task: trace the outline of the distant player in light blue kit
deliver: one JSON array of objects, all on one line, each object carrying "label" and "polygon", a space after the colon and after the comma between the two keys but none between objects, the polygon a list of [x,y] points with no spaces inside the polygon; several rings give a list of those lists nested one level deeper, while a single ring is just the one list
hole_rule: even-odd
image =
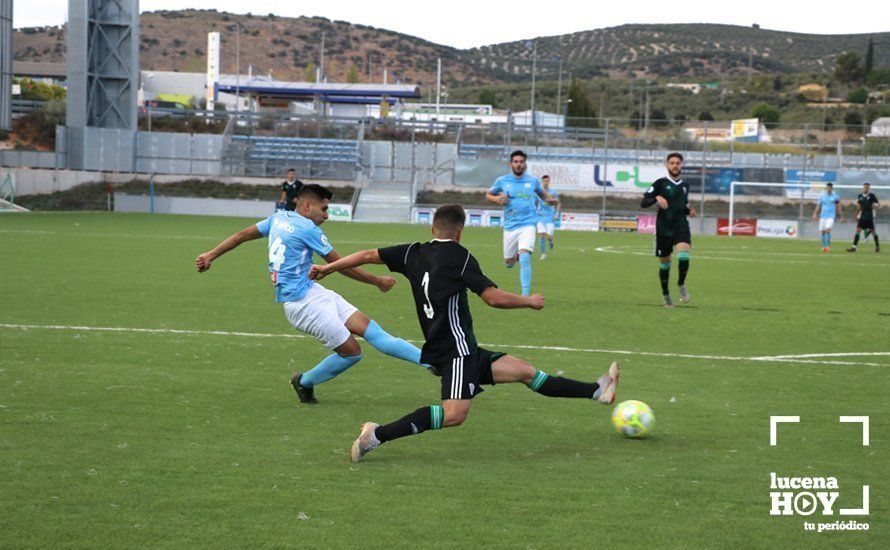
[{"label": "distant player in light blue kit", "polygon": [[[426,367],[420,363],[421,350],[404,340],[395,338],[336,293],[310,280],[308,274],[313,262],[313,254],[317,254],[330,263],[341,257],[333,248],[319,226],[328,219],[328,207],[332,194],[328,189],[316,184],[302,186],[295,200],[296,211],[279,211],[268,218],[229,237],[210,251],[199,255],[196,260],[198,272],[206,272],[217,258],[245,242],[269,236],[269,270],[276,292],[276,301],[282,303],[285,315],[294,328],[316,338],[326,347],[334,352],[309,371],[295,373],[291,381],[301,403],[317,403],[314,393],[314,387],[335,377],[362,360],[361,348],[353,335],[363,336],[368,343],[383,353]],[[358,281],[374,285],[383,292],[389,291],[396,282],[391,276],[377,276],[359,268],[340,271],[345,275]]]},{"label": "distant player in light blue kit", "polygon": [[537,197],[554,205],[557,201],[549,196],[537,178],[526,173],[527,156],[521,149],[510,154],[511,173],[498,177],[486,195],[487,200],[502,205],[504,209],[504,217],[503,250],[506,267],[512,268],[518,260],[520,264],[520,281],[523,296],[530,296],[532,279],[531,254],[534,250],[538,214],[536,208]]},{"label": "distant player in light blue kit", "polygon": [[[837,215],[842,213],[842,207],[838,195],[833,193],[833,184],[830,182],[825,185],[826,189],[819,196],[816,208],[813,214],[814,221],[818,215],[819,225],[819,229],[822,234],[822,252],[827,253],[830,251],[831,233]],[[842,222],[842,216],[838,215],[838,219]]]},{"label": "distant player in light blue kit", "polygon": [[539,217],[537,224],[537,233],[540,241],[541,253],[540,260],[546,259],[547,253],[547,245],[549,241],[549,249],[552,250],[554,246],[555,223],[561,212],[561,206],[558,195],[555,190],[550,189],[550,175],[544,175],[541,179],[542,186],[545,192],[549,194],[551,198],[555,200],[556,204],[551,204],[546,201],[539,199],[537,204]]}]

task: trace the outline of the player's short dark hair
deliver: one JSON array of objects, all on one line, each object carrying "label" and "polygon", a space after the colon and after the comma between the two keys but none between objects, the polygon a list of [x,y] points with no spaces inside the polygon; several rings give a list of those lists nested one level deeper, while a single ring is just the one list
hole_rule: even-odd
[{"label": "player's short dark hair", "polygon": [[307,198],[311,198],[320,201],[332,199],[332,192],[325,187],[318,184],[307,184],[302,187],[297,195],[297,200],[302,200]]},{"label": "player's short dark hair", "polygon": [[831,182],[826,182],[826,187],[833,187],[833,183]]},{"label": "player's short dark hair", "polygon": [[545,174],[541,177],[542,181],[544,179],[550,179],[550,176]]},{"label": "player's short dark hair", "polygon": [[512,161],[516,156],[520,156],[525,160],[527,160],[527,156],[525,152],[521,150],[514,150],[510,155],[510,160]]},{"label": "player's short dark hair", "polygon": [[286,172],[295,172],[295,168],[288,168]]},{"label": "player's short dark hair", "polygon": [[870,183],[868,182],[864,182],[863,185],[866,185],[870,186]]},{"label": "player's short dark hair", "polygon": [[438,207],[433,217],[433,228],[436,233],[452,233],[462,230],[466,221],[466,214],[461,204],[449,204]]},{"label": "player's short dark hair", "polygon": [[672,152],[667,155],[666,161],[670,161],[673,158],[678,158],[682,163],[684,160],[684,158],[681,153],[677,152]]}]

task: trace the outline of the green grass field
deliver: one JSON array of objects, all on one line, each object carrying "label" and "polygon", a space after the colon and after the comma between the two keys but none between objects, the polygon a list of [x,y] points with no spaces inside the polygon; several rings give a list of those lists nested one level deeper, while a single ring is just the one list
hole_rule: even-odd
[{"label": "green grass field", "polygon": [[[288,382],[292,372],[315,365],[327,352],[315,341],[294,335],[267,283],[265,242],[250,243],[214,263],[208,274],[195,273],[194,258],[251,220],[203,217],[63,213],[0,215],[2,242],[0,324],[0,547],[91,547],[564,548],[885,547],[890,537],[890,398],[890,257],[864,245],[859,253],[820,255],[818,242],[696,237],[688,284],[694,301],[671,311],[662,309],[650,235],[559,233],[555,253],[534,265],[535,287],[548,298],[545,310],[496,311],[471,297],[478,338],[486,347],[519,355],[545,371],[592,381],[616,358],[624,370],[618,399],[642,399],[653,407],[657,421],[653,436],[630,441],[613,432],[607,408],[587,401],[547,399],[519,385],[491,387],[476,400],[466,425],[385,444],[357,465],[347,462],[347,451],[363,420],[387,422],[439,399],[438,380],[416,367],[393,360],[364,345],[365,361],[318,390],[319,406],[300,406]],[[859,508],[862,484],[870,485],[870,516],[770,516],[770,472],[783,476],[835,476],[841,488],[837,508]],[[394,334],[417,341],[420,333],[406,281],[388,294],[335,275],[325,282]],[[329,224],[324,229],[339,252],[428,238],[426,226]],[[491,278],[508,290],[517,290],[519,275],[500,266],[500,231],[470,228],[463,239]],[[869,532],[807,532],[803,523],[840,520],[869,523]],[[799,415],[802,423],[779,425],[779,446],[769,446],[770,415]],[[870,446],[862,446],[860,425],[838,423],[841,415],[870,415]]]}]

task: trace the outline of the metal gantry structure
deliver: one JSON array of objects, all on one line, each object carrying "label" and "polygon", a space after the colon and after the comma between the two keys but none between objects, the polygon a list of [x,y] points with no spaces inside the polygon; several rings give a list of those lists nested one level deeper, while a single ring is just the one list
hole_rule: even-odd
[{"label": "metal gantry structure", "polygon": [[13,0],[0,0],[0,129],[9,130],[11,126],[12,83],[13,71],[12,65],[13,59],[13,47],[12,43],[13,33]]},{"label": "metal gantry structure", "polygon": [[139,68],[139,25],[138,0],[69,0],[68,59],[68,126],[131,129],[135,129],[137,124],[136,94],[138,90]]},{"label": "metal gantry structure", "polygon": [[[131,169],[135,169],[134,150],[138,126],[137,99],[139,84],[139,0],[69,0],[67,79],[66,148],[69,168],[82,169],[101,164],[101,156],[92,145],[115,132],[114,139],[117,144],[115,157],[130,156],[134,158]],[[119,168],[125,168],[127,164],[119,164]]]}]

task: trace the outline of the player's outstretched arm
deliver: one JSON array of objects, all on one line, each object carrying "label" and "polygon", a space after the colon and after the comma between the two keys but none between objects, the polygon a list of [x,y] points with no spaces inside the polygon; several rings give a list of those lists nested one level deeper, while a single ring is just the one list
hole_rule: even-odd
[{"label": "player's outstretched arm", "polygon": [[204,272],[210,269],[212,262],[217,258],[247,241],[258,239],[263,237],[256,225],[252,225],[232,235],[220,243],[211,251],[200,254],[196,259],[196,263],[198,272]]},{"label": "player's outstretched arm", "polygon": [[331,273],[340,272],[345,276],[355,280],[376,286],[383,292],[390,290],[395,285],[396,281],[392,276],[378,276],[358,268],[358,266],[369,264],[381,264],[385,263],[380,259],[377,249],[370,249],[351,254],[343,258],[334,250],[324,257],[329,263],[325,265],[314,265],[310,268],[309,279],[320,280]]},{"label": "player's outstretched arm", "polygon": [[523,296],[503,291],[493,286],[489,286],[479,295],[488,306],[501,309],[529,308],[539,310],[544,307],[544,297],[540,294],[534,294],[530,296]]}]

